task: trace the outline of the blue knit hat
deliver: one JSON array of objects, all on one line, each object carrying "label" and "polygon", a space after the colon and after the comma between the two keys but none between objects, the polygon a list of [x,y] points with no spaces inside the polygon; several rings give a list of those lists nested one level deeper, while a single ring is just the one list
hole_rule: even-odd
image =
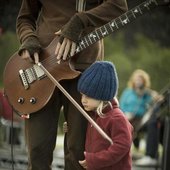
[{"label": "blue knit hat", "polygon": [[78,82],[78,91],[90,97],[95,99],[104,101],[108,101],[112,100],[115,96],[117,92],[118,86],[118,79],[116,70],[114,66],[111,62],[105,61],[97,61],[94,63],[88,68],[83,72]]}]

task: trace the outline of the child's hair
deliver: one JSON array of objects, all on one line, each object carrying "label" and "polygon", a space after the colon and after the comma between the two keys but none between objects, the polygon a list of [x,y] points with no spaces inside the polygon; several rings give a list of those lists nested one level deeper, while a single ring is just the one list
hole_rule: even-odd
[{"label": "child's hair", "polygon": [[[101,117],[104,118],[105,116],[104,112],[103,114],[103,109],[107,106],[111,108],[112,110],[113,107],[111,102],[109,101],[101,101],[99,105],[96,110],[97,114]],[[117,98],[118,97],[114,97],[114,101],[117,105],[119,108],[119,102]]]},{"label": "child's hair", "polygon": [[97,114],[101,117],[104,118],[105,116],[104,112],[103,114],[103,110],[106,106],[110,105],[108,106],[112,108],[112,105],[110,101],[105,102],[107,101],[101,101],[99,105],[96,110]]}]

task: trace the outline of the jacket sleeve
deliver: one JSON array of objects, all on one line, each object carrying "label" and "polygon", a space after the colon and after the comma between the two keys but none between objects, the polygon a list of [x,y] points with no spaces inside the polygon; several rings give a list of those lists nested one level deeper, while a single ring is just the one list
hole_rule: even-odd
[{"label": "jacket sleeve", "polygon": [[78,13],[77,14],[82,21],[85,27],[90,27],[88,26],[95,27],[99,27],[107,23],[113,19],[117,17],[126,12],[128,8],[127,5],[126,0],[105,0],[105,1],[95,8],[94,8],[90,10]]},{"label": "jacket sleeve", "polygon": [[132,142],[132,128],[129,124],[125,118],[120,119],[120,118],[110,122],[110,127],[107,128],[111,128],[111,137],[113,141],[113,145],[109,145],[111,146],[109,148],[96,153],[86,153],[85,158],[87,162],[87,165],[89,169],[99,169],[105,167],[112,166],[122,159],[130,150]]},{"label": "jacket sleeve", "polygon": [[33,37],[37,38],[35,33],[36,25],[36,21],[38,17],[40,9],[41,9],[41,5],[39,1],[37,0],[23,0],[22,3],[18,16],[16,22],[16,30],[19,37],[20,42],[22,43],[29,37]]},{"label": "jacket sleeve", "polygon": [[114,19],[122,14],[127,11],[127,5],[126,0],[106,0],[98,6],[89,10],[82,12],[76,13],[66,25],[62,28],[62,32],[63,36],[75,42],[77,42],[79,39],[83,31],[90,27],[90,28],[94,29],[103,25]]}]

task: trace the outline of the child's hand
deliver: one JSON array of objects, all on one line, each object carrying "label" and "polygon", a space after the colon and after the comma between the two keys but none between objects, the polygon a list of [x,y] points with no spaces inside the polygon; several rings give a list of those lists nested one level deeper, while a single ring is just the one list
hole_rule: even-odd
[{"label": "child's hand", "polygon": [[[87,163],[85,158],[84,160],[80,161],[79,162],[80,165],[85,169],[87,169]],[[84,152],[85,157],[86,156],[86,152]]]},{"label": "child's hand", "polygon": [[81,160],[83,161],[79,161],[80,165],[85,169],[87,169],[87,164],[86,160]]},{"label": "child's hand", "polygon": [[67,122],[64,122],[63,125],[63,132],[66,133],[68,132],[68,127]]}]

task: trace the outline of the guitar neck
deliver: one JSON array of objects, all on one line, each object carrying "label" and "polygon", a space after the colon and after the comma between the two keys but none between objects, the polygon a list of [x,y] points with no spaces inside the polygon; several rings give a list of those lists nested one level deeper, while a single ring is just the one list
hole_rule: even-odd
[{"label": "guitar neck", "polygon": [[77,47],[76,52],[77,53],[83,50],[91,45],[95,43],[101,39],[109,35],[119,29],[123,27],[139,17],[140,16],[144,14],[145,12],[150,10],[155,7],[159,5],[157,2],[157,0],[146,0],[146,1],[128,11],[115,19],[104,25],[98,28],[92,32],[88,34],[79,40]]}]

